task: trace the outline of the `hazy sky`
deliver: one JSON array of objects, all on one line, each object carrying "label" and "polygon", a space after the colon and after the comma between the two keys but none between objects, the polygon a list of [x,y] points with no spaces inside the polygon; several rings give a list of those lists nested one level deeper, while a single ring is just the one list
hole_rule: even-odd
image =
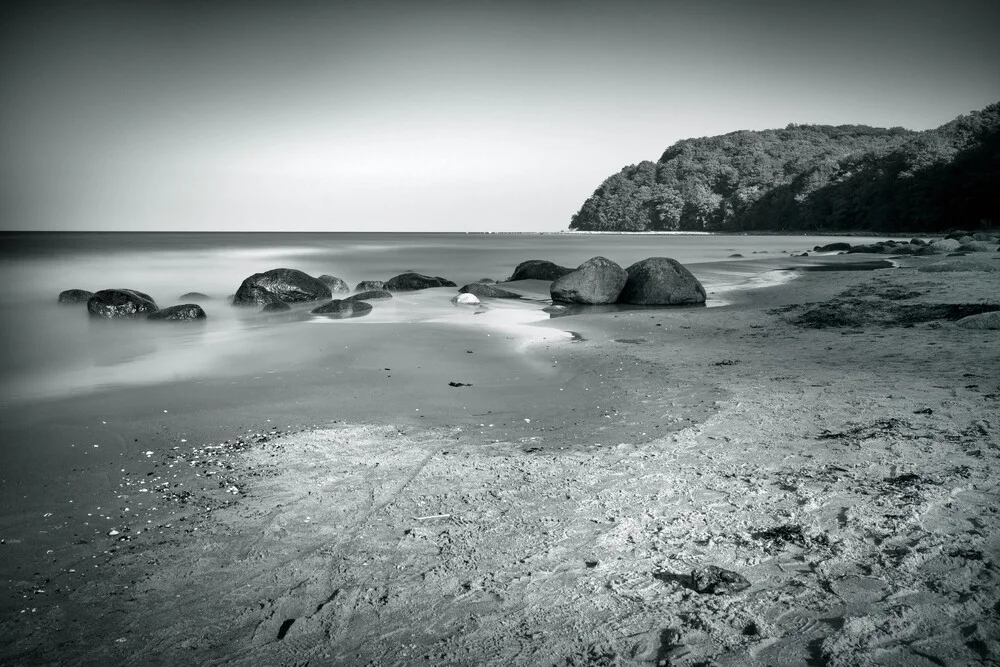
[{"label": "hazy sky", "polygon": [[856,123],[926,129],[1000,99],[1000,4],[996,0],[924,2],[623,2],[475,2],[309,2],[259,3],[179,1],[39,2],[0,15],[0,227],[8,229],[380,230],[565,230],[571,216],[604,178],[628,164],[653,159],[678,139],[802,123]]}]

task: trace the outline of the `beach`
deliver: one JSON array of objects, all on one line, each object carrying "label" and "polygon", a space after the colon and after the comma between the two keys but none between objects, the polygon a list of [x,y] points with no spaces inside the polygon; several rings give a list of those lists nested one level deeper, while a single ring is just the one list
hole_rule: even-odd
[{"label": "beach", "polygon": [[[719,295],[717,307],[615,309],[483,329],[445,322],[403,331],[399,342],[374,349],[319,350],[309,363],[249,364],[232,372],[53,399],[42,408],[12,413],[5,432],[40,441],[10,457],[21,486],[4,484],[5,505],[37,528],[37,535],[0,544],[8,575],[0,659],[11,665],[181,664],[510,665],[889,665],[992,664],[1000,653],[997,462],[1000,422],[997,330],[964,329],[947,317],[902,318],[897,307],[925,304],[995,304],[1000,282],[995,251],[970,270],[921,271],[931,263],[965,269],[968,258],[893,257],[893,268],[865,271],[795,271],[762,288],[747,284]],[[750,587],[723,595],[697,592],[690,573],[709,565],[736,572]],[[858,263],[859,255],[779,260],[790,267]],[[91,479],[87,499],[66,496],[82,477]],[[855,317],[845,324],[825,315],[844,306]],[[273,342],[293,348],[303,342],[293,334]],[[44,462],[59,451],[56,472]]]}]

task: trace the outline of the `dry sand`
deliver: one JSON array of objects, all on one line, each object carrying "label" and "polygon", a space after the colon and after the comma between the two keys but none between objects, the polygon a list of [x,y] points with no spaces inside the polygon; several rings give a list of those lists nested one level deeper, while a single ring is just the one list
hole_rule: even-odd
[{"label": "dry sand", "polygon": [[[400,406],[308,430],[260,429],[211,447],[195,442],[151,454],[149,468],[124,475],[117,493],[122,503],[158,495],[159,510],[90,545],[92,573],[62,571],[45,582],[25,582],[20,611],[2,619],[0,657],[5,664],[482,665],[986,665],[1000,662],[1000,521],[996,469],[1000,448],[1000,331],[966,330],[943,318],[909,324],[894,318],[900,304],[997,302],[1000,272],[920,272],[921,259],[903,259],[900,268],[868,272],[806,272],[791,283],[736,297],[728,307],[611,312],[550,320],[544,327],[577,332],[576,342],[560,336],[537,343],[528,352],[538,371],[507,383],[489,383],[484,366],[468,363],[449,412],[442,399],[430,419],[415,417]],[[750,589],[729,596],[695,593],[689,573],[708,564],[735,571],[750,581]],[[849,326],[809,328],[809,302],[848,305],[855,317]]]}]

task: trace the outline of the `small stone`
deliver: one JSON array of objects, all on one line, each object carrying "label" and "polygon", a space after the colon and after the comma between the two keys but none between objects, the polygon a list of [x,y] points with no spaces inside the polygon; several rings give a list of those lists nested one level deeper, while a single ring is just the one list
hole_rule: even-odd
[{"label": "small stone", "polygon": [[481,300],[473,294],[469,293],[463,293],[452,297],[451,302],[457,305],[479,305]]},{"label": "small stone", "polygon": [[751,584],[738,573],[720,568],[716,566],[708,566],[692,572],[692,585],[695,591],[701,593],[721,595],[736,593],[749,588]]}]

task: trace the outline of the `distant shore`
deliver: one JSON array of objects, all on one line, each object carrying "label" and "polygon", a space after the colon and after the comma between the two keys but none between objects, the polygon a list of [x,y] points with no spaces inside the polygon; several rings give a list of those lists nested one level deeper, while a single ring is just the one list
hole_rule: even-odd
[{"label": "distant shore", "polygon": [[[79,465],[107,500],[86,527],[71,523],[69,508],[36,518],[54,552],[29,561],[6,609],[0,658],[7,664],[287,664],[567,664],[613,658],[624,664],[694,665],[717,660],[790,666],[820,660],[832,665],[861,664],[879,657],[910,665],[928,655],[945,664],[982,664],[997,653],[998,624],[990,611],[1000,590],[996,471],[1000,425],[997,331],[964,329],[944,318],[897,326],[891,319],[901,305],[990,303],[1000,291],[1000,271],[921,272],[919,267],[962,260],[936,257],[896,259],[901,268],[863,272],[803,272],[792,282],[740,294],[723,307],[619,311],[554,319],[536,326],[552,333],[513,353],[515,340],[455,339],[443,350],[429,337],[357,361],[352,376],[318,365],[240,385],[212,381],[131,392],[135,420],[91,427],[104,446],[120,448],[121,463],[98,470]],[[715,596],[692,591],[689,572],[711,564],[736,572],[751,583],[742,593]],[[849,325],[814,328],[806,315],[817,307],[863,314]],[[102,398],[60,405],[54,414],[101,414]],[[7,557],[26,556],[33,545],[5,544]],[[859,259],[824,257],[826,263]]]}]

